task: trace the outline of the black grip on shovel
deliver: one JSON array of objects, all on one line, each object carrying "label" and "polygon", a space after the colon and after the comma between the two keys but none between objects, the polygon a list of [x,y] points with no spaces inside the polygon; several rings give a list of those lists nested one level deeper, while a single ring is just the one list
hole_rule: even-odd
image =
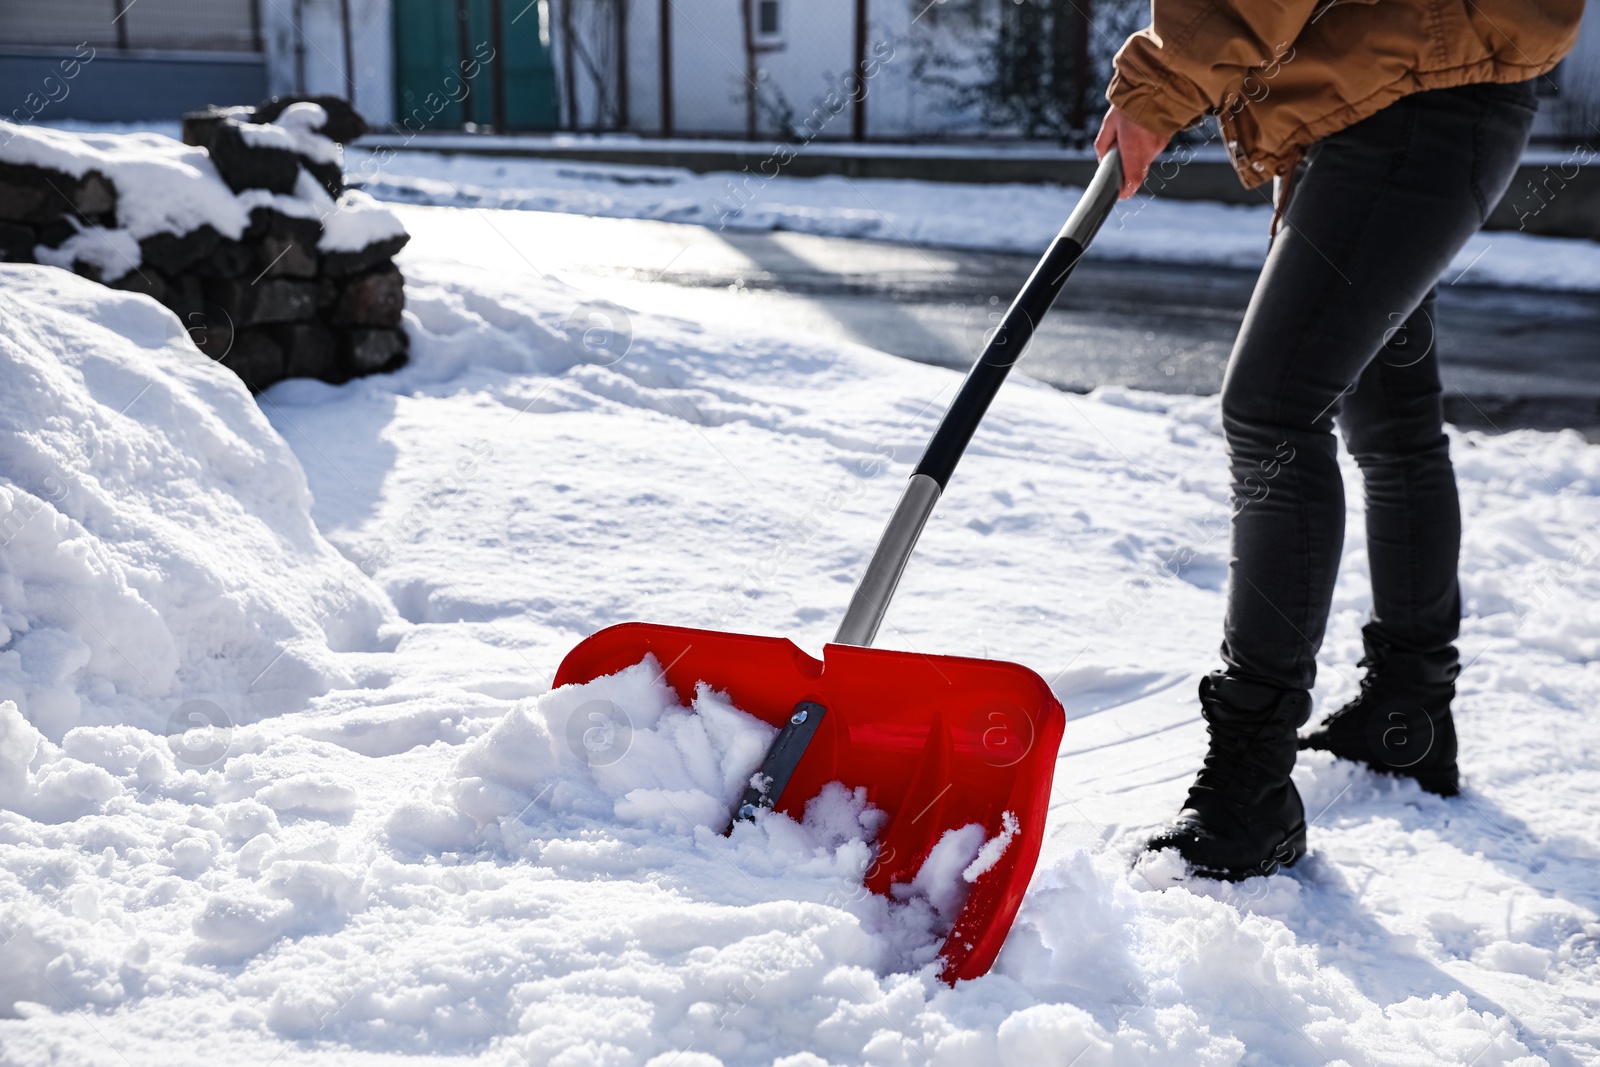
[{"label": "black grip on shovel", "polygon": [[1020,359],[1033,335],[1115,205],[1124,179],[1120,149],[1113,147],[1107,151],[1074,210],[994,330],[939,425],[914,473],[932,478],[944,491],[963,453],[1013,365]]},{"label": "black grip on shovel", "polygon": [[796,705],[790,718],[773,741],[761,766],[752,779],[734,812],[734,821],[752,821],[759,809],[772,809],[776,805],[826,713],[825,706],[811,701],[801,701]]},{"label": "black grip on shovel", "polygon": [[992,334],[932,437],[914,473],[932,477],[944,491],[956,466],[1008,374],[1025,351],[1038,325],[1046,316],[1084,252],[1084,246],[1070,237],[1057,237]]}]

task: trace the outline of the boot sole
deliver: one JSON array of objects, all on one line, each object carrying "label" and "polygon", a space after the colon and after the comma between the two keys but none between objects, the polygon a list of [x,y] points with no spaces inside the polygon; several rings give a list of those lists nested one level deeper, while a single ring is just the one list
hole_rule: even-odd
[{"label": "boot sole", "polygon": [[1238,882],[1257,876],[1269,877],[1284,869],[1292,867],[1307,853],[1307,828],[1303,822],[1274,848],[1269,858],[1245,870],[1218,869],[1189,864],[1191,871],[1197,875],[1219,881]]}]

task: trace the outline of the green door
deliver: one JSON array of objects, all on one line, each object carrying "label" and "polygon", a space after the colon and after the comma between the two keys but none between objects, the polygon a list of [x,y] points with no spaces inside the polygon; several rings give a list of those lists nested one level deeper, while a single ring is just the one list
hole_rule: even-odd
[{"label": "green door", "polygon": [[502,129],[551,130],[559,124],[553,65],[549,46],[541,41],[542,3],[526,0],[394,0],[394,19],[397,122],[407,129],[460,128],[466,121]]}]

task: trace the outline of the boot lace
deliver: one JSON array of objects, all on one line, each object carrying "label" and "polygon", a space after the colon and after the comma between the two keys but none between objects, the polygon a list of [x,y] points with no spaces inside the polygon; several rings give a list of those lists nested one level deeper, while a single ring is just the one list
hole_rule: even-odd
[{"label": "boot lace", "polygon": [[1365,671],[1359,683],[1359,692],[1347,703],[1330,714],[1324,719],[1320,729],[1325,730],[1334,729],[1342,722],[1347,722],[1364,710],[1370,701],[1374,698],[1373,691],[1379,683],[1379,670],[1382,660],[1380,656],[1373,654],[1367,654],[1356,665]]},{"label": "boot lace", "polygon": [[1266,725],[1260,722],[1231,722],[1208,717],[1209,748],[1194,785],[1194,789],[1205,789],[1229,797],[1252,795],[1272,769],[1261,757],[1259,740]]}]

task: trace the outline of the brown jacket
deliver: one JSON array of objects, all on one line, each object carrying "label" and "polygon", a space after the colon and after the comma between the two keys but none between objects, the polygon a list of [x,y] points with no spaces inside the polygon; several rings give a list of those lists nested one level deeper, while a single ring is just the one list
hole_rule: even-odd
[{"label": "brown jacket", "polygon": [[1291,169],[1309,145],[1370,115],[1410,92],[1474,83],[1523,81],[1547,72],[1574,45],[1584,0],[1152,0],[1153,24],[1131,36],[1117,55],[1107,98],[1145,128],[1168,136],[1211,113],[1218,115],[1229,152],[1244,184],[1251,188]]}]

